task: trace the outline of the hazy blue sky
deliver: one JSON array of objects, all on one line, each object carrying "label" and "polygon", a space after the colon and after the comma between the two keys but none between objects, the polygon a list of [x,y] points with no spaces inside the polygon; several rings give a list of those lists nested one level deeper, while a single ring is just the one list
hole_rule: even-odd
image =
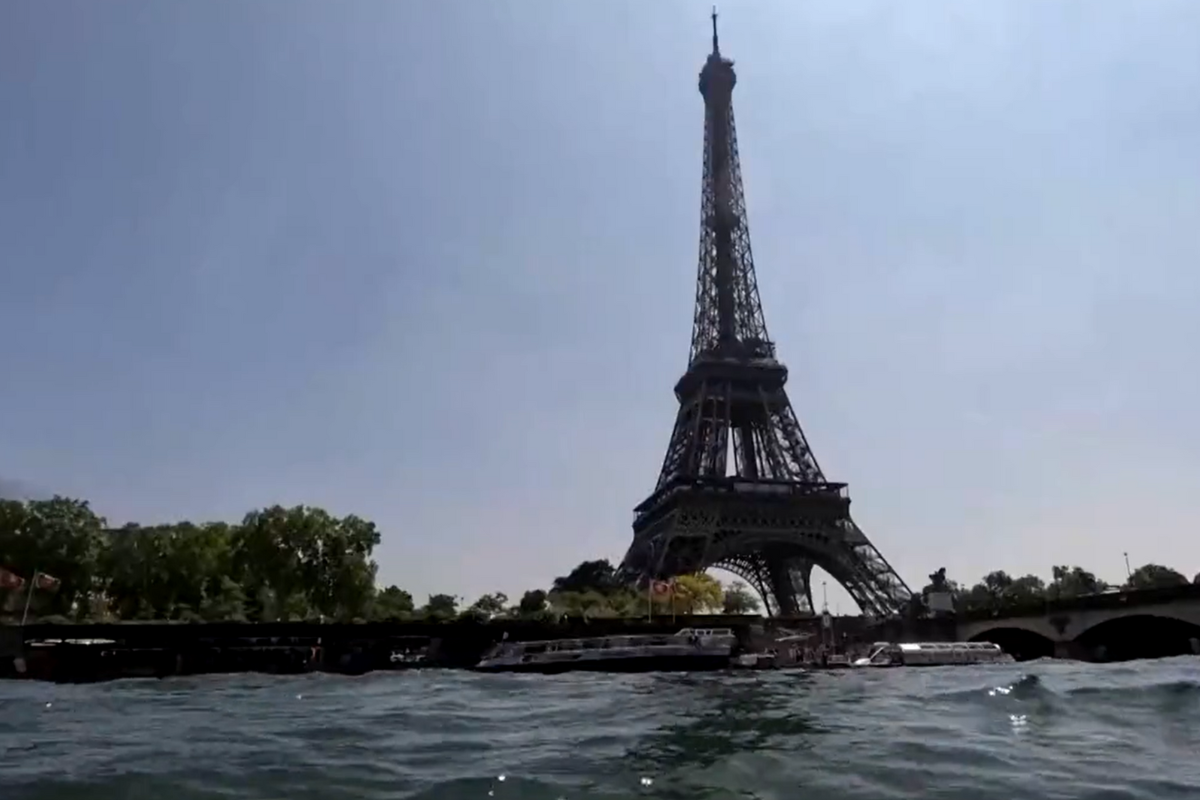
[{"label": "hazy blue sky", "polygon": [[[307,503],[375,519],[382,528],[381,579],[413,590],[475,594],[543,585],[586,557],[621,557],[630,539],[631,509],[653,486],[677,407],[670,388],[686,364],[698,238],[702,105],[695,80],[709,46],[708,2],[443,1],[11,2],[0,7],[0,478],[88,498],[113,521],[236,518],[257,505]],[[857,520],[915,589],[936,566],[972,582],[991,568],[1048,573],[1052,563],[1079,563],[1115,580],[1123,576],[1122,556],[1200,571],[1200,50],[1200,4],[1190,0],[1040,2],[722,1],[722,49],[739,64],[735,100],[753,240],[769,328],[792,372],[791,398],[828,475],[850,483]]]}]

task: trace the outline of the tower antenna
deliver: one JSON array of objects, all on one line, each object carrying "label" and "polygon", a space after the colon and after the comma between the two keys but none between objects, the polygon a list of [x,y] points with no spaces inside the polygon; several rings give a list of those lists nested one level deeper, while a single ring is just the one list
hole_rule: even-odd
[{"label": "tower antenna", "polygon": [[712,22],[712,35],[713,53],[715,54],[719,53],[717,22],[717,10],[715,4],[712,8],[711,16]]}]

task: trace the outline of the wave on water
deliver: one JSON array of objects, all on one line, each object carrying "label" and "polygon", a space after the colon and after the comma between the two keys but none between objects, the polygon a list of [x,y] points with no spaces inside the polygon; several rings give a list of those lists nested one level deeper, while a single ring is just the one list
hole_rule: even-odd
[{"label": "wave on water", "polygon": [[1047,661],[996,667],[682,675],[487,676],[435,671],[361,676],[213,676],[78,686],[0,683],[0,800],[139,800],[354,798],[398,800],[551,800],[637,798],[871,798],[1091,798],[1095,800],[1200,798],[1200,658],[1106,666]]}]

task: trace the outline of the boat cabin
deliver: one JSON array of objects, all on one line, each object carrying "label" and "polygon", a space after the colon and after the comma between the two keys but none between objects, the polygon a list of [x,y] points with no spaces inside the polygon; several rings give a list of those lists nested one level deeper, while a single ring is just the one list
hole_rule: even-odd
[{"label": "boat cabin", "polygon": [[1014,660],[997,645],[987,642],[881,643],[872,644],[870,655],[855,661],[854,666],[884,667],[889,666],[927,666],[960,665],[1009,662]]}]

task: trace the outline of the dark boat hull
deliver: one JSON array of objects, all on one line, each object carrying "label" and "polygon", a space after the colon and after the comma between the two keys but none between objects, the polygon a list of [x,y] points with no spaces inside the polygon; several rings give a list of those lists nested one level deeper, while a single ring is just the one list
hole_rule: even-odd
[{"label": "dark boat hull", "polygon": [[488,673],[517,673],[560,674],[570,672],[645,673],[652,672],[717,671],[731,668],[731,658],[726,655],[674,655],[670,656],[632,656],[628,658],[617,658],[544,663],[532,662],[513,664],[476,666],[473,671]]}]

